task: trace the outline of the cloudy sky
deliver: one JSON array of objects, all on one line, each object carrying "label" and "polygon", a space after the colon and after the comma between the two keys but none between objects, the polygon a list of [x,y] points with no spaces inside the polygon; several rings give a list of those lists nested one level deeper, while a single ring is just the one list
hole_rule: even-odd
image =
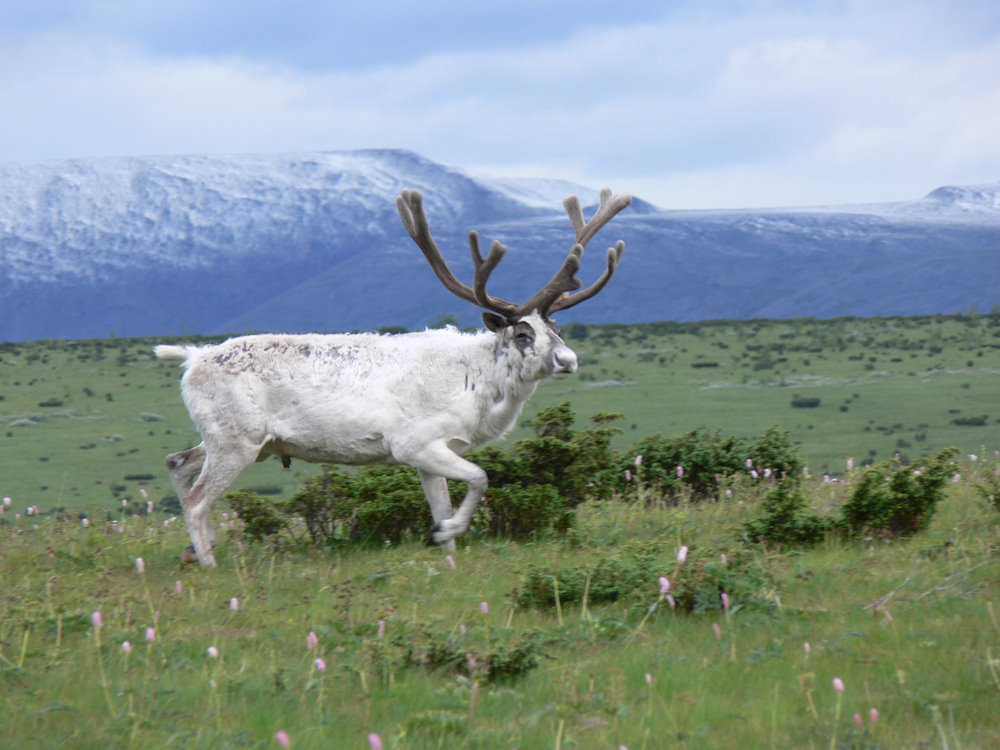
[{"label": "cloudy sky", "polygon": [[19,161],[81,156],[310,151],[364,148],[407,148],[444,163],[497,175],[555,177],[636,194],[666,208],[752,207],[914,199],[940,185],[1000,181],[1000,4],[994,0],[677,0],[509,0],[494,3],[454,0],[0,0],[0,161]]}]

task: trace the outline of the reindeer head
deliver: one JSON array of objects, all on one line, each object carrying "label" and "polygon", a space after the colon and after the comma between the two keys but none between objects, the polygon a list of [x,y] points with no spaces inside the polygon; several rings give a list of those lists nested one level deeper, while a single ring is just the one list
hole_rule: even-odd
[{"label": "reindeer head", "polygon": [[408,233],[422,251],[438,278],[446,288],[458,297],[485,309],[483,320],[486,326],[519,349],[524,354],[546,352],[542,359],[546,360],[537,376],[565,377],[576,370],[576,355],[563,342],[551,317],[555,312],[571,307],[597,294],[606,284],[617,268],[624,246],[621,240],[607,251],[607,268],[594,284],[580,291],[582,283],[576,276],[585,246],[598,231],[631,202],[630,194],[614,196],[607,187],[600,193],[600,205],[593,217],[585,222],[579,199],[572,195],[563,202],[576,234],[575,243],[558,271],[537,293],[520,305],[489,295],[486,290],[487,280],[508,249],[498,241],[493,242],[486,257],[481,254],[477,231],[469,232],[469,242],[474,268],[474,280],[471,288],[456,278],[448,267],[431,234],[419,190],[404,190],[396,202],[402,222]]}]

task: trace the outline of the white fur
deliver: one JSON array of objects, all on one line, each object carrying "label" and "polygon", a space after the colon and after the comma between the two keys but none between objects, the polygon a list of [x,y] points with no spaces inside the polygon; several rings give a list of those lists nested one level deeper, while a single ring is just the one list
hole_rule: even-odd
[{"label": "white fur", "polygon": [[[452,328],[397,335],[355,334],[333,335],[262,335],[239,337],[205,347],[160,345],[154,350],[160,358],[184,358],[182,397],[203,440],[199,446],[167,457],[172,481],[183,502],[185,519],[196,555],[203,565],[215,565],[208,515],[212,505],[246,467],[271,455],[342,464],[403,463],[417,468],[434,519],[433,540],[450,550],[454,538],[466,530],[487,485],[485,471],[460,455],[499,437],[513,426],[524,404],[543,376],[566,377],[577,369],[577,356],[542,317],[534,312],[519,323],[495,332],[461,333]],[[465,481],[469,489],[454,516],[445,479]]]}]

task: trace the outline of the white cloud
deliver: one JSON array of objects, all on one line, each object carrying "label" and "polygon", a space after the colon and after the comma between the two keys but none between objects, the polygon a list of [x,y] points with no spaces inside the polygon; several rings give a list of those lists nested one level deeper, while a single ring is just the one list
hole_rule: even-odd
[{"label": "white cloud", "polygon": [[387,63],[360,69],[302,70],[233,57],[154,54],[137,44],[67,32],[5,41],[0,56],[0,99],[7,114],[0,121],[0,158],[15,159],[123,154],[267,152],[370,147],[409,148],[444,162],[504,175],[521,174],[564,178],[635,193],[662,206],[682,208],[813,204],[912,198],[945,182],[981,182],[1000,178],[1000,35],[942,22],[942,33],[931,38],[939,15],[897,16],[890,5],[813,13],[745,10],[737,17],[688,14],[665,21],[582,31],[558,42],[426,55],[409,63]]}]

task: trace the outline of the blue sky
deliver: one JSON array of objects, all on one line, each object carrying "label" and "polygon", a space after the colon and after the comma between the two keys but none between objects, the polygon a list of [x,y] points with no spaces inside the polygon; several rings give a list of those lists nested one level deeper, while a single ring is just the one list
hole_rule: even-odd
[{"label": "blue sky", "polygon": [[488,4],[464,0],[313,2],[250,0],[0,0],[0,160],[17,161],[80,156],[311,151],[359,148],[408,148],[441,162],[498,175],[562,178],[639,195],[665,208],[752,207],[914,199],[940,185],[994,182],[1000,178],[1000,8],[996,0],[830,1],[733,0],[690,2],[519,0]]}]

